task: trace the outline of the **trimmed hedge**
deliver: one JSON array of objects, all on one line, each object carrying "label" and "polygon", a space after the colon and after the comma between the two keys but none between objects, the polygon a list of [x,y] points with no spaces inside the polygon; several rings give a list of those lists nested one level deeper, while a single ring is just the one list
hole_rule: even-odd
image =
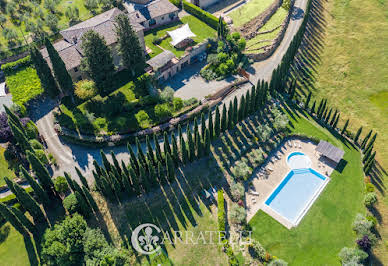
[{"label": "trimmed hedge", "polygon": [[5,75],[9,75],[14,72],[17,68],[30,66],[32,63],[30,56],[27,56],[23,58],[16,61],[5,64],[1,66],[1,70],[3,71]]},{"label": "trimmed hedge", "polygon": [[219,28],[218,27],[218,18],[204,10],[199,7],[195,6],[195,5],[183,0],[183,6],[185,11],[186,11],[192,15],[203,21],[211,27],[215,29]]},{"label": "trimmed hedge", "polygon": [[217,199],[218,205],[218,229],[220,232],[223,231],[225,232],[226,231],[225,224],[225,213],[224,200],[224,196],[222,188],[221,190],[218,190],[218,201]]},{"label": "trimmed hedge", "polygon": [[181,4],[181,0],[168,0],[177,7],[180,8]]}]

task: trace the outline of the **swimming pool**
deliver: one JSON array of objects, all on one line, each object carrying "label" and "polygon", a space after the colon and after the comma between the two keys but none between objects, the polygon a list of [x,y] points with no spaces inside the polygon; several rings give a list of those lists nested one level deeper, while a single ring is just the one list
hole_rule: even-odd
[{"label": "swimming pool", "polygon": [[[292,169],[284,178],[265,201],[264,204],[277,214],[287,221],[292,226],[296,226],[307,212],[319,195],[329,180],[329,177],[323,175],[311,168],[311,161],[308,156],[300,152],[293,152],[287,158],[287,162]],[[302,168],[298,168],[299,165]]]}]

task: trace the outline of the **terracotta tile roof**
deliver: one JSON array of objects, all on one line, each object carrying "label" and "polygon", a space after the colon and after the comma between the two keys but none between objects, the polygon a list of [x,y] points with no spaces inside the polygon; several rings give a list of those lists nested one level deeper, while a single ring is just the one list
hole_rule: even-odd
[{"label": "terracotta tile roof", "polygon": [[154,71],[156,71],[160,69],[170,62],[176,56],[170,51],[167,50],[157,55],[151,59],[146,62],[146,63],[152,67]]},{"label": "terracotta tile roof", "polygon": [[168,0],[157,0],[152,2],[140,9],[133,12],[129,13],[129,17],[131,21],[132,22],[139,23],[152,19],[165,15],[178,11],[180,10]]}]

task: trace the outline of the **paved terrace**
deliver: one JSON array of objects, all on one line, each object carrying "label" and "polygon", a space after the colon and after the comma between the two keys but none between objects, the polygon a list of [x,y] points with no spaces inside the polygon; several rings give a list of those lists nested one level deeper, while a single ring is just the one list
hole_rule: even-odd
[{"label": "paved terrace", "polygon": [[[265,164],[261,167],[256,169],[253,173],[249,182],[252,182],[253,188],[251,185],[245,195],[246,201],[247,219],[248,221],[255,215],[258,210],[265,208],[264,202],[272,192],[281,182],[285,177],[287,173],[291,170],[286,161],[289,154],[295,151],[300,151],[307,155],[311,161],[311,168],[324,175],[329,176],[335,170],[336,164],[321,156],[315,151],[316,145],[310,141],[292,138],[290,141],[292,145],[290,146],[287,141],[277,149],[273,151],[273,155],[269,156]],[[271,216],[276,217],[276,219],[287,227],[287,221],[282,222],[284,219],[275,213],[273,216],[271,212]],[[262,172],[267,169],[266,173]]]}]

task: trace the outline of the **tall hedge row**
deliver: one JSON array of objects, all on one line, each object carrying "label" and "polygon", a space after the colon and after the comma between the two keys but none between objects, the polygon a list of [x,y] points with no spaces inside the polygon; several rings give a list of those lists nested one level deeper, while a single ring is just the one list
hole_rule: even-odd
[{"label": "tall hedge row", "polygon": [[23,58],[16,61],[5,64],[1,66],[1,70],[3,71],[5,75],[9,75],[11,74],[18,68],[30,66],[32,63],[31,57],[29,56],[27,56]]},{"label": "tall hedge row", "polygon": [[208,12],[205,11],[199,7],[195,6],[195,5],[183,0],[183,4],[184,10],[203,21],[210,26],[215,29],[217,29],[219,21],[218,18]]}]

